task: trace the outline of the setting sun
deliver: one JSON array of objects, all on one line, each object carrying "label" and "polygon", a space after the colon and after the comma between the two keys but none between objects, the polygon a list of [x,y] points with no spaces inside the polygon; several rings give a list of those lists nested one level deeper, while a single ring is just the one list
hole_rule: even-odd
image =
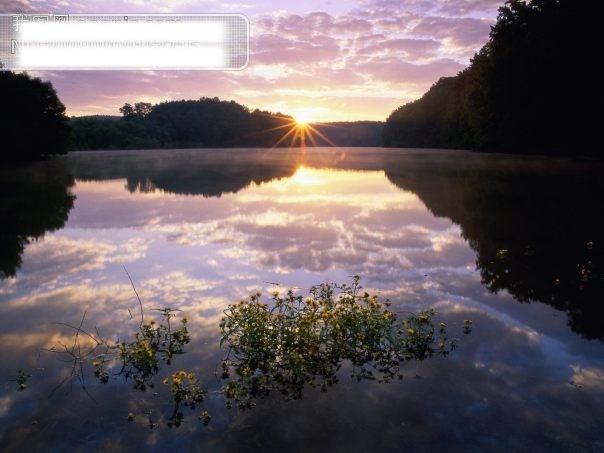
[{"label": "setting sun", "polygon": [[297,125],[302,127],[307,125],[310,122],[308,118],[303,115],[296,115],[294,118]]},{"label": "setting sun", "polygon": [[283,142],[291,147],[297,146],[301,147],[312,146],[319,146],[317,139],[319,138],[324,142],[332,146],[336,146],[336,144],[320,131],[311,125],[306,117],[302,112],[298,111],[294,116],[280,117],[285,123],[269,130],[283,130],[284,132],[280,139],[273,145],[275,147],[282,146]]},{"label": "setting sun", "polygon": [[302,108],[292,109],[291,113],[294,118],[297,125],[302,126],[315,122],[316,122],[321,115],[323,109],[312,107],[300,107]]}]

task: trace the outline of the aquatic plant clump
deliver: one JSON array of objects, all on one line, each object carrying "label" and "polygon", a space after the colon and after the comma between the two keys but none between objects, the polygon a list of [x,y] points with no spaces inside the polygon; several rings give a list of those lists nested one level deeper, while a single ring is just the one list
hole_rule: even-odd
[{"label": "aquatic plant clump", "polygon": [[[311,288],[307,298],[290,290],[284,295],[274,291],[270,305],[261,301],[261,294],[257,293],[227,308],[220,323],[222,344],[228,344],[228,352],[221,365],[223,378],[230,380],[223,388],[229,406],[235,403],[242,408],[250,407],[256,398],[267,395],[272,391],[277,391],[290,398],[301,399],[304,386],[319,387],[324,391],[330,386],[338,382],[338,371],[346,360],[353,365],[352,377],[358,379],[374,379],[384,383],[402,377],[401,367],[403,363],[412,360],[423,360],[436,354],[447,356],[455,348],[457,340],[447,336],[445,323],[440,323],[437,328],[433,321],[437,311],[431,309],[409,314],[401,320],[389,308],[391,304],[362,290],[359,277],[355,276],[351,285],[322,284]],[[471,332],[471,323],[465,322],[464,333]]]},{"label": "aquatic plant clump", "polygon": [[[71,373],[54,390],[68,382],[79,381],[83,390],[87,392],[85,381],[85,369],[91,364],[95,377],[103,384],[108,384],[111,377],[121,377],[133,383],[133,388],[144,392],[149,388],[155,388],[154,379],[162,370],[162,364],[171,365],[174,356],[185,353],[185,347],[190,341],[187,317],[177,317],[176,310],[169,308],[155,309],[160,315],[158,319],[151,319],[145,323],[141,303],[141,319],[138,329],[129,340],[113,342],[102,338],[97,328],[93,334],[83,328],[85,314],[78,326],[65,323],[60,324],[75,330],[72,346],[59,345],[46,350],[67,357],[67,362],[71,364]],[[168,426],[180,426],[184,416],[180,410],[183,406],[194,410],[198,404],[202,403],[206,392],[201,386],[194,372],[181,370],[173,373],[171,378],[165,378],[162,382],[168,386],[167,397],[173,408],[172,413],[168,418]],[[205,424],[209,423],[210,416],[205,410],[199,418]],[[126,419],[133,422],[136,414],[129,412]],[[150,427],[156,425],[150,421]],[[20,377],[25,375],[20,370]]]},{"label": "aquatic plant clump", "polygon": [[[226,346],[226,355],[221,364],[221,377],[227,381],[221,389],[228,407],[250,408],[256,399],[276,391],[292,399],[300,399],[306,386],[324,391],[339,381],[342,366],[346,363],[352,371],[352,377],[359,381],[366,379],[386,383],[403,377],[402,368],[405,362],[424,360],[434,355],[447,355],[456,348],[457,339],[447,336],[447,326],[441,322],[436,326],[434,309],[423,310],[418,313],[407,313],[399,320],[397,314],[390,309],[391,303],[363,290],[359,277],[355,276],[351,284],[322,284],[311,288],[306,298],[290,289],[285,293],[274,292],[269,303],[263,302],[259,292],[227,307],[219,325],[221,332],[220,346]],[[176,310],[170,308],[158,309],[159,318],[146,320],[140,299],[141,312],[140,323],[132,338],[124,341],[106,341],[97,330],[93,333],[84,329],[85,313],[78,325],[59,323],[75,331],[72,344],[46,350],[65,356],[71,365],[71,374],[57,386],[78,380],[86,393],[85,370],[91,366],[97,379],[105,385],[118,376],[133,384],[133,388],[142,392],[155,387],[154,381],[165,365],[169,366],[176,355],[183,354],[190,339],[187,318],[177,316]],[[173,410],[167,418],[169,427],[179,427],[184,419],[183,406],[194,410],[205,401],[207,393],[193,371],[180,370],[164,376],[162,382]],[[28,375],[20,370],[16,380],[21,391],[26,388]],[[198,418],[206,426],[212,416],[204,409]],[[465,320],[462,333],[469,334],[472,329],[472,321]],[[125,420],[133,422],[138,414],[130,411]],[[148,414],[150,427],[157,426]]]}]

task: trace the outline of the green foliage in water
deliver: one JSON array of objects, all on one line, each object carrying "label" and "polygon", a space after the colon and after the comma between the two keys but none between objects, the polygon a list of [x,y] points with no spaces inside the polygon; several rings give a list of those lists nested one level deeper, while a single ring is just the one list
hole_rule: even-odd
[{"label": "green foliage in water", "polygon": [[[179,411],[181,405],[190,407],[191,411],[195,409],[197,404],[201,404],[204,400],[206,392],[200,385],[195,373],[180,370],[172,374],[171,378],[164,378],[163,384],[169,386],[169,391],[171,399],[174,403],[174,409],[170,418],[169,426],[179,426],[184,417],[183,413]],[[199,417],[206,426],[209,422],[210,418],[208,411],[203,411],[202,415]]]},{"label": "green foliage in water", "polygon": [[170,321],[175,315],[172,309],[160,309],[162,322],[158,323],[154,320],[141,324],[140,330],[135,335],[134,341],[128,342],[122,341],[119,346],[119,355],[122,362],[122,368],[120,373],[129,378],[133,379],[135,388],[145,391],[149,379],[153,377],[159,370],[159,359],[169,365],[174,355],[183,353],[185,345],[191,340],[187,328],[187,318],[182,318],[180,322],[181,326],[174,330]]},{"label": "green foliage in water", "polygon": [[[456,347],[456,339],[447,336],[445,323],[434,324],[435,310],[429,309],[416,314],[409,313],[401,321],[390,308],[390,303],[362,290],[356,275],[351,285],[324,284],[312,287],[307,298],[289,291],[283,296],[277,292],[273,293],[271,305],[263,302],[259,293],[228,307],[220,324],[222,336],[221,344],[228,344],[228,353],[222,364],[222,378],[230,380],[223,388],[229,406],[235,403],[242,408],[250,407],[256,398],[267,395],[272,391],[277,391],[290,398],[299,399],[305,386],[320,387],[324,392],[330,386],[338,382],[338,371],[345,360],[352,364],[352,376],[358,380],[375,379],[381,382],[389,382],[395,378],[402,378],[401,367],[405,361],[423,360],[436,354],[446,355]],[[465,332],[470,333],[471,325],[466,322]]]},{"label": "green foliage in water", "polygon": [[[432,309],[406,314],[401,321],[390,308],[391,303],[363,290],[356,275],[350,285],[324,284],[312,287],[306,299],[290,290],[283,295],[274,291],[270,305],[262,301],[260,292],[228,307],[219,325],[222,333],[220,345],[227,345],[227,354],[221,365],[223,379],[228,380],[222,390],[228,407],[250,408],[257,398],[276,390],[291,399],[300,399],[306,386],[325,390],[338,382],[344,362],[351,364],[352,377],[359,381],[366,379],[387,382],[402,378],[402,367],[405,362],[423,360],[435,355],[447,355],[457,346],[457,339],[448,337],[445,323],[435,324],[436,311]],[[145,392],[148,388],[155,388],[154,379],[162,370],[162,364],[169,366],[176,355],[183,354],[190,340],[187,317],[178,317],[175,309],[159,309],[160,317],[146,322],[140,297],[140,325],[131,340],[111,342],[104,339],[96,328],[93,333],[84,329],[85,313],[78,325],[59,323],[75,332],[69,346],[62,344],[46,350],[59,354],[71,364],[71,373],[57,388],[68,382],[79,381],[83,390],[88,392],[85,383],[85,370],[92,368],[94,376],[104,385],[120,377],[132,382],[134,389]],[[172,407],[167,423],[169,427],[180,426],[184,418],[181,408],[188,407],[192,410],[205,401],[207,393],[193,371],[177,370],[162,380]],[[20,370],[16,379],[20,390],[25,389],[29,375]],[[205,409],[198,418],[205,426],[211,421],[211,415]],[[463,331],[467,335],[472,329],[471,321],[465,320]],[[133,422],[138,414],[130,411],[125,420]],[[149,415],[149,427],[156,426]]]},{"label": "green foliage in water", "polygon": [[[65,356],[71,364],[71,373],[59,386],[68,382],[79,381],[83,389],[87,392],[85,371],[90,365],[94,371],[93,375],[103,384],[108,384],[114,378],[123,377],[127,381],[133,382],[133,388],[144,392],[150,388],[155,388],[154,379],[162,370],[161,364],[171,365],[174,356],[184,353],[185,347],[190,341],[186,317],[177,318],[177,310],[169,308],[158,309],[161,317],[145,322],[141,302],[141,320],[138,330],[130,341],[112,342],[104,339],[96,328],[94,333],[88,331],[83,328],[85,314],[78,326],[62,323],[60,324],[76,331],[70,347],[64,345],[54,346],[47,350]],[[172,412],[168,419],[168,426],[180,426],[184,416],[180,409],[184,406],[194,410],[198,404],[202,403],[206,392],[201,386],[195,372],[181,370],[173,373],[170,378],[166,377],[162,382],[167,386],[167,400],[172,404]],[[206,410],[200,417],[204,424],[209,423],[210,417]],[[134,421],[135,413],[128,413],[127,421]],[[151,421],[150,426],[156,426]]]}]

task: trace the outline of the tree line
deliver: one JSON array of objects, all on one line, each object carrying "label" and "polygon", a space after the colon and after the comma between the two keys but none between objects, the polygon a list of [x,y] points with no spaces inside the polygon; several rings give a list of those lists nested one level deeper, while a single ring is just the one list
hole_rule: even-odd
[{"label": "tree line", "polygon": [[[203,97],[197,100],[166,101],[156,105],[142,102],[124,104],[119,110],[122,116],[91,116],[72,118],[70,122],[72,133],[70,149],[76,150],[202,148],[219,147],[223,148],[250,147],[297,147],[303,144],[295,120],[292,116],[249,108],[234,101],[224,101],[216,97],[212,98]],[[305,130],[304,145],[330,146],[334,144],[342,146],[381,146],[382,122],[361,121],[319,124]],[[313,140],[308,140],[308,132],[313,136]]]},{"label": "tree line", "polygon": [[133,105],[126,103],[120,110],[123,117],[99,116],[72,118],[70,122],[72,133],[70,148],[76,150],[177,148],[270,146],[279,140],[287,126],[294,121],[292,117],[259,110],[251,110],[233,101],[222,101],[217,98],[202,97],[198,100],[167,101],[156,105],[140,102]]},{"label": "tree line", "polygon": [[591,61],[598,56],[596,31],[601,5],[587,0],[535,0],[529,1],[511,0],[500,8],[496,24],[492,27],[489,40],[472,59],[470,66],[453,77],[440,78],[420,99],[401,106],[390,114],[384,128],[384,145],[394,147],[424,147],[455,148],[514,153],[583,154],[596,155],[596,116],[591,114],[593,98],[590,94],[596,85],[597,73],[590,68]]}]

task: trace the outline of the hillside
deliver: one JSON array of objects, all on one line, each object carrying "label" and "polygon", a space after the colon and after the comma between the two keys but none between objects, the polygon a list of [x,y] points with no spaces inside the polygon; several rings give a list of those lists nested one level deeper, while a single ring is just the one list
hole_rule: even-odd
[{"label": "hillside", "polygon": [[442,78],[421,98],[398,108],[387,119],[384,129],[384,145],[394,147],[425,147],[456,148],[515,153],[571,154],[596,155],[596,117],[590,113],[596,76],[589,63],[598,55],[596,31],[601,3],[584,0],[534,0],[527,2],[513,0],[500,9],[497,21],[492,28],[489,40],[473,58],[469,67],[454,77]]}]

